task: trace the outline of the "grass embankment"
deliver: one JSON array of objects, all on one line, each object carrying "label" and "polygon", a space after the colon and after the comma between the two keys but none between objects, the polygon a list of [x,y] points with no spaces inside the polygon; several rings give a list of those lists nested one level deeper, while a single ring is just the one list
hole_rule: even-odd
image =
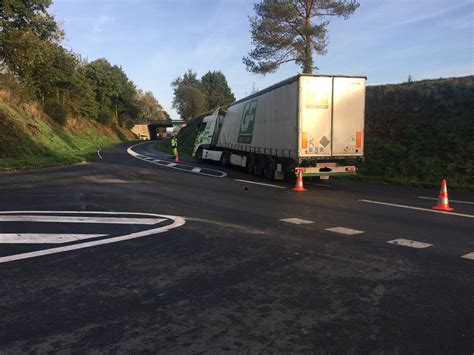
[{"label": "grass embankment", "polygon": [[97,150],[111,145],[130,140],[133,136],[130,131],[114,127],[106,127],[97,123],[83,119],[69,119],[66,126],[62,127],[49,118],[35,103],[18,103],[13,100],[8,92],[1,92],[0,99],[0,170],[22,169],[42,167],[76,163],[92,159],[96,154]]},{"label": "grass embankment", "polygon": [[[468,77],[428,80],[393,85],[367,86],[366,99],[365,163],[359,164],[359,174],[354,179],[376,182],[384,182],[414,186],[434,187],[439,188],[441,180],[446,177],[450,188],[474,190],[474,99],[474,75]],[[194,119],[178,134],[180,153],[183,157],[191,155],[196,134],[195,129],[206,114]],[[168,142],[159,142],[157,149],[172,151]]]},{"label": "grass embankment", "polygon": [[360,165],[360,178],[372,181],[382,181],[401,184],[430,187],[439,187],[442,178],[447,178],[450,188],[474,190],[474,100],[474,76],[420,81],[395,85],[372,86],[367,88],[366,105],[366,124],[365,163]]}]

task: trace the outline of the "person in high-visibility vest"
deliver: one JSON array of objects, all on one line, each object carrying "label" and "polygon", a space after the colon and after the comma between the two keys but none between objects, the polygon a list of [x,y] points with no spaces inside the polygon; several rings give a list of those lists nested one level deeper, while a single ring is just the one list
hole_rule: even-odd
[{"label": "person in high-visibility vest", "polygon": [[177,156],[178,152],[177,147],[178,149],[178,139],[174,136],[173,138],[172,136],[171,142],[171,146],[173,153],[175,157]]}]

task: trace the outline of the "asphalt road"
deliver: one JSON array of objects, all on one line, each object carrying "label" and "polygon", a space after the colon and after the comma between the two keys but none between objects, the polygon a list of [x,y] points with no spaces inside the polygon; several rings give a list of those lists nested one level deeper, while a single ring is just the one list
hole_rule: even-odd
[{"label": "asphalt road", "polygon": [[[155,151],[150,142],[136,146],[127,154],[128,144],[102,151],[96,161],[79,165],[0,174],[0,353],[46,352],[169,353],[232,352],[236,353],[299,352],[346,354],[388,353],[472,354],[474,350],[474,259],[474,193],[449,191],[454,214],[431,213],[438,191],[340,180],[305,181],[306,192],[294,192],[290,183],[270,183],[239,171],[224,169],[217,165],[186,162],[173,166],[172,158]],[[410,246],[388,243],[399,238],[415,242]]]}]

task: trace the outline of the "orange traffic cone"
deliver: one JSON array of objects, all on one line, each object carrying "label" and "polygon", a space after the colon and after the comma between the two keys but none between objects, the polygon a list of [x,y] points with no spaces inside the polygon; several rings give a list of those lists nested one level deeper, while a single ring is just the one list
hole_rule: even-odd
[{"label": "orange traffic cone", "polygon": [[176,163],[180,163],[178,151],[176,149],[175,162]]},{"label": "orange traffic cone", "polygon": [[306,190],[303,185],[303,178],[302,171],[300,170],[298,170],[298,174],[295,187],[293,190],[296,191],[306,191]]},{"label": "orange traffic cone", "polygon": [[436,206],[433,207],[433,209],[443,211],[453,211],[454,209],[449,206],[448,196],[446,180],[444,179],[443,178],[441,188]]}]

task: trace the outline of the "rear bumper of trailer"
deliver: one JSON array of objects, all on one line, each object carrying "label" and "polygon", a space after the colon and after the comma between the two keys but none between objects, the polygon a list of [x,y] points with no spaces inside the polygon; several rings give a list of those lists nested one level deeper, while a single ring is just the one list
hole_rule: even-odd
[{"label": "rear bumper of trailer", "polygon": [[304,176],[321,176],[319,177],[339,176],[356,175],[357,171],[356,166],[349,166],[322,165],[314,167],[299,167],[295,168],[295,173],[297,176],[300,172]]}]

